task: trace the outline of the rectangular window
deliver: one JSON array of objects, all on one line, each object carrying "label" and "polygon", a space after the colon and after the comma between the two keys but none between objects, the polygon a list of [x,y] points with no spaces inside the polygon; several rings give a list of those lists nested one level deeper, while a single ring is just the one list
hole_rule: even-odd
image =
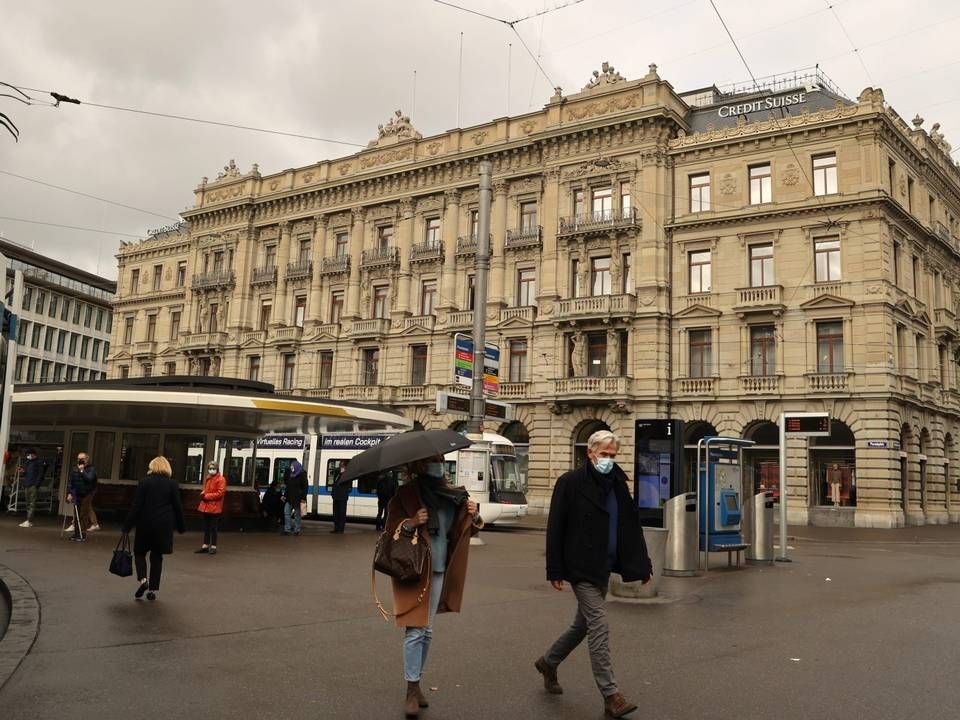
[{"label": "rectangular window", "polygon": [[14,377],[14,382],[18,383],[21,382],[23,376],[24,356],[21,355],[16,358],[16,361]]},{"label": "rectangular window", "polygon": [[835,282],[841,280],[840,242],[838,238],[815,239],[815,282]]},{"label": "rectangular window", "polygon": [[61,382],[63,378],[64,366],[62,363],[55,363],[53,371],[53,382]]},{"label": "rectangular window", "polygon": [[180,261],[177,266],[176,287],[180,288],[184,287],[186,274],[187,265],[186,261]]},{"label": "rectangular window", "polygon": [[812,157],[814,181],[814,189],[815,195],[820,196],[838,193],[837,180],[837,162],[835,153],[831,153]]},{"label": "rectangular window", "polygon": [[213,255],[214,261],[213,272],[217,275],[223,274],[224,268],[224,251],[216,251]]},{"label": "rectangular window", "polygon": [[50,375],[51,367],[52,364],[51,361],[45,360],[41,362],[40,377],[40,382],[44,383],[51,382],[52,379]]},{"label": "rectangular window", "polygon": [[31,341],[31,348],[38,348],[40,343],[40,336],[43,326],[38,323],[34,323],[32,330]]},{"label": "rectangular window", "polygon": [[44,351],[51,351],[53,346],[53,342],[56,331],[55,328],[48,326],[45,333],[44,338]]},{"label": "rectangular window", "polygon": [[936,218],[935,205],[935,200],[933,196],[929,194],[928,199],[928,213],[931,226]]},{"label": "rectangular window", "polygon": [[248,358],[248,379],[251,381],[259,381],[260,377],[260,372],[261,360],[260,356],[255,355]]},{"label": "rectangular window", "polygon": [[517,305],[519,307],[533,306],[536,301],[536,276],[535,269],[519,269],[517,274],[518,278]]},{"label": "rectangular window", "polygon": [[157,314],[152,314],[147,316],[147,338],[146,338],[148,342],[153,342],[155,339],[157,320]]},{"label": "rectangular window", "polygon": [[120,378],[125,379],[129,377],[129,366],[120,366]]},{"label": "rectangular window", "polygon": [[580,261],[577,259],[571,259],[571,275],[570,286],[572,289],[572,297],[581,297],[581,286],[579,269],[580,267]]},{"label": "rectangular window", "polygon": [[901,245],[897,242],[893,242],[893,255],[892,264],[894,284],[899,287],[900,279]]},{"label": "rectangular window", "polygon": [[335,233],[335,257],[344,257],[348,255],[349,251],[349,233],[344,231]]},{"label": "rectangular window", "polygon": [[435,280],[431,280],[422,282],[421,299],[421,315],[432,315],[434,311],[437,288],[437,284]]},{"label": "rectangular window", "polygon": [[22,309],[29,311],[32,305],[33,295],[33,288],[29,286],[25,286],[22,299]]},{"label": "rectangular window", "polygon": [[89,350],[90,338],[85,336],[81,339],[80,359],[84,360],[88,358]]},{"label": "rectangular window", "polygon": [[509,370],[509,382],[516,383],[527,382],[528,374],[528,347],[526,339],[509,340],[510,361]]},{"label": "rectangular window", "polygon": [[749,167],[750,197],[750,204],[759,204],[771,202],[772,196],[772,180],[771,165],[768,163]]},{"label": "rectangular window", "polygon": [[46,301],[46,293],[42,291],[38,291],[36,296],[35,313],[38,314],[43,314],[45,309]]},{"label": "rectangular window", "polygon": [[[91,360],[96,361],[100,361],[100,352],[102,341],[98,339],[94,339],[92,343],[91,356]],[[104,356],[103,361],[107,360]]]},{"label": "rectangular window", "polygon": [[891,197],[895,196],[895,171],[896,163],[892,159],[888,159],[888,180],[889,190]]},{"label": "rectangular window", "polygon": [[131,272],[131,284],[130,282],[131,290],[130,289],[131,294],[138,294],[139,278],[140,273],[139,269],[133,269]]},{"label": "rectangular window", "polygon": [[29,329],[31,322],[23,320],[18,322],[17,327],[17,341],[19,345],[25,345],[29,334]]},{"label": "rectangular window", "polygon": [[392,246],[393,234],[394,229],[392,225],[387,225],[385,226],[381,226],[377,228],[377,250],[385,250]]},{"label": "rectangular window", "polygon": [[208,329],[209,333],[214,333],[218,332],[218,303],[209,303]]},{"label": "rectangular window", "polygon": [[295,382],[295,355],[291,353],[283,355],[283,363],[282,368],[283,372],[282,381],[282,389],[289,390],[293,389]]},{"label": "rectangular window", "polygon": [[587,335],[587,358],[588,362],[587,373],[588,377],[606,377],[606,372],[607,338],[606,333],[591,333]]},{"label": "rectangular window", "polygon": [[627,294],[633,294],[634,290],[632,278],[632,273],[631,254],[627,253],[623,255],[623,282],[622,293]]},{"label": "rectangular window", "polygon": [[374,318],[383,319],[388,318],[388,287],[384,285],[374,287],[373,292],[373,304],[372,313]]},{"label": "rectangular window", "polygon": [[470,212],[469,220],[470,222],[470,229],[469,238],[475,240],[478,238],[479,215],[479,211],[473,208]]},{"label": "rectangular window", "polygon": [[103,354],[102,356],[105,362],[106,361],[107,361],[109,357],[109,352],[110,346],[109,342],[104,342],[103,350]]},{"label": "rectangular window", "polygon": [[307,299],[306,296],[295,296],[294,321],[294,325],[297,327],[302,328],[304,323],[305,317],[306,303]]},{"label": "rectangular window", "polygon": [[620,202],[621,214],[624,218],[629,217],[632,211],[632,206],[631,185],[629,181],[622,181],[620,184]]},{"label": "rectangular window", "polygon": [[302,238],[299,243],[299,247],[298,262],[303,265],[309,262],[311,250],[311,240],[308,238]]},{"label": "rectangular window", "polygon": [[68,334],[66,330],[61,329],[58,333],[56,351],[59,354],[63,354],[65,347],[66,342],[66,338]]},{"label": "rectangular window", "polygon": [[689,335],[689,360],[690,368],[689,377],[709,377],[712,373],[712,330],[690,330]]},{"label": "rectangular window", "polygon": [[574,190],[573,197],[573,205],[574,215],[578,218],[584,214],[585,210],[585,193],[583,189]]},{"label": "rectangular window", "polygon": [[764,287],[774,285],[773,250],[773,244],[765,244],[750,246],[750,267],[751,287]]},{"label": "rectangular window", "polygon": [[71,306],[71,300],[64,297],[61,309],[60,317],[61,321],[66,322],[69,318]]},{"label": "rectangular window", "polygon": [[750,327],[751,375],[756,376],[771,376],[776,374],[776,363],[775,330],[774,326],[754,326]]},{"label": "rectangular window", "polygon": [[268,269],[272,269],[276,267],[277,253],[277,249],[276,245],[266,245],[264,248],[264,268]]},{"label": "rectangular window", "polygon": [[176,340],[179,336],[180,331],[181,311],[175,311],[170,313],[170,334],[169,338],[171,341]]},{"label": "rectangular window", "polygon": [[914,179],[908,176],[907,181],[907,207],[909,212],[913,213]]},{"label": "rectangular window", "polygon": [[690,202],[690,212],[710,211],[710,177],[709,173],[703,173],[689,176]]},{"label": "rectangular window", "polygon": [[54,294],[55,295],[51,295],[49,306],[48,315],[51,318],[55,318],[57,313],[58,305],[60,299],[59,296]]},{"label": "rectangular window", "polygon": [[816,326],[817,344],[817,373],[838,373],[843,371],[843,329],[842,322],[818,322]]},{"label": "rectangular window", "polygon": [[162,273],[163,269],[162,265],[154,266],[153,273],[153,285],[152,287],[153,291],[158,291],[161,289]]},{"label": "rectangular window", "polygon": [[410,384],[414,386],[421,386],[426,383],[427,369],[427,345],[413,345],[411,348],[411,377]]},{"label": "rectangular window", "polygon": [[596,258],[591,258],[591,290],[593,296],[599,296],[610,295],[612,291],[611,257],[598,257]]},{"label": "rectangular window", "polygon": [[266,330],[270,324],[272,311],[272,301],[262,301],[260,310],[259,323],[259,330]]},{"label": "rectangular window", "polygon": [[[147,378],[151,377],[152,373],[152,364],[143,364],[143,377]],[[85,369],[81,369],[81,380],[83,375],[86,371]]]},{"label": "rectangular window", "polygon": [[79,338],[80,336],[76,333],[71,333],[70,337],[69,348],[69,353],[68,353],[70,357],[76,357],[78,342],[79,344]]},{"label": "rectangular window", "polygon": [[333,351],[323,351],[319,353],[320,359],[319,387],[323,389],[328,389],[332,386],[333,364]]},{"label": "rectangular window", "polygon": [[537,202],[524,202],[520,204],[520,230],[524,233],[536,231],[537,226]]},{"label": "rectangular window", "polygon": [[86,305],[84,315],[84,327],[90,328],[92,323],[93,317],[93,305]]},{"label": "rectangular window", "polygon": [[37,371],[39,362],[37,358],[29,358],[27,368],[27,376],[26,380],[28,383],[32,383],[36,382],[37,376]]},{"label": "rectangular window", "polygon": [[342,316],[344,305],[344,291],[335,291],[331,293],[331,297],[330,322],[334,324],[339,323]]},{"label": "rectangular window", "polygon": [[425,242],[428,247],[436,247],[439,245],[441,237],[441,221],[439,217],[426,218],[425,225]]},{"label": "rectangular window", "polygon": [[363,385],[370,386],[376,385],[378,381],[379,348],[364,348],[362,354],[361,381]]},{"label": "rectangular window", "polygon": [[689,276],[689,292],[692,294],[711,292],[711,250],[700,251],[690,252],[688,256]]},{"label": "rectangular window", "polygon": [[176,375],[176,362],[167,362],[165,365],[165,375],[172,376]]},{"label": "rectangular window", "polygon": [[95,329],[100,332],[103,328],[105,317],[105,312],[102,308],[97,309]]},{"label": "rectangular window", "polygon": [[73,325],[79,325],[81,320],[81,316],[83,304],[78,301],[74,302]]},{"label": "rectangular window", "polygon": [[592,210],[595,220],[608,219],[611,215],[612,209],[613,195],[611,186],[592,190]]},{"label": "rectangular window", "polygon": [[476,282],[475,275],[469,274],[467,277],[466,300],[466,310],[471,311],[475,310],[475,284]]}]

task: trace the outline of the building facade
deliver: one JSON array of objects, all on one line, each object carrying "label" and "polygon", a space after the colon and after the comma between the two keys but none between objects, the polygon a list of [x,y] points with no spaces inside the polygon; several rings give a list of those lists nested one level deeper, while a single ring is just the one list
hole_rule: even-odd
[{"label": "building facade", "polygon": [[24,289],[21,307],[17,308],[17,356],[14,374],[14,384],[73,381],[91,381],[107,378],[112,326],[112,304],[116,290],[115,282],[46,257],[13,243],[0,240],[0,253],[8,259],[6,283],[7,292],[12,291],[15,270],[22,270],[24,278]]},{"label": "building facade", "polygon": [[[474,312],[484,312],[488,340],[501,348],[500,398],[512,404],[516,416],[500,428],[527,458],[528,496],[534,509],[546,507],[555,478],[584,457],[586,437],[606,427],[623,437],[624,468],[632,475],[634,419],[671,417],[685,420],[688,450],[705,434],[743,435],[758,443],[746,455],[747,489],[771,487],[779,473],[776,422],[781,411],[829,412],[832,437],[787,443],[791,521],[884,527],[960,520],[960,418],[956,278],[960,277],[960,175],[938,126],[907,125],[872,87],[848,101],[819,73],[772,79],[750,89],[675,91],[652,66],[644,78],[628,80],[606,65],[576,94],[555,93],[543,110],[423,139],[399,111],[361,153],[267,176],[228,164],[214,181],[203,179],[182,227],[121,249],[111,375],[159,372],[226,375],[270,381],[284,392],[374,402],[401,409],[424,428],[456,426],[463,418],[435,409],[438,392],[454,392],[454,336],[471,329]],[[494,182],[488,298],[473,298],[480,160],[493,161]]]}]

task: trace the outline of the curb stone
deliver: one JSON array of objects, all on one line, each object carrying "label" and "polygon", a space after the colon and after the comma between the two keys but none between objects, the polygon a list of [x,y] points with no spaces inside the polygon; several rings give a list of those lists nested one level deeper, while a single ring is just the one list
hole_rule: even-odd
[{"label": "curb stone", "polygon": [[5,633],[0,638],[0,691],[6,685],[33,646],[38,634],[40,621],[40,605],[36,593],[24,578],[5,566],[0,565],[0,591],[6,598],[10,605],[10,621]]}]

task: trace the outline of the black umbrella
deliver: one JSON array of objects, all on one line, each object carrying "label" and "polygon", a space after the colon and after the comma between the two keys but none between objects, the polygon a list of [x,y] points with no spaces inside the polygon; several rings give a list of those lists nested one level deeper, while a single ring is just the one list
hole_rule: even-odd
[{"label": "black umbrella", "polygon": [[409,431],[392,437],[354,457],[349,463],[340,481],[351,481],[358,477],[400,466],[419,460],[442,456],[449,452],[470,446],[472,442],[461,434],[451,430],[426,430],[422,431]]}]

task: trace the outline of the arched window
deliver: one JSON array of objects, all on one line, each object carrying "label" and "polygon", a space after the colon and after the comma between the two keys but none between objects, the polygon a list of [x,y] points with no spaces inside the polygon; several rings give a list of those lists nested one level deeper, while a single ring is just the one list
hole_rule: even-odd
[{"label": "arched window", "polygon": [[904,512],[908,509],[910,502],[909,466],[908,460],[912,439],[910,426],[906,423],[902,425],[900,433],[900,474],[901,496],[901,508]]},{"label": "arched window", "polygon": [[598,420],[584,421],[574,432],[574,442],[573,447],[574,467],[579,467],[587,462],[587,441],[592,434],[601,430],[610,430],[609,426],[603,422]]},{"label": "arched window", "polygon": [[449,429],[462,434],[466,435],[467,431],[468,425],[467,421],[460,420],[453,423],[449,426]]},{"label": "arched window", "polygon": [[685,425],[684,434],[685,492],[693,492],[696,486],[697,460],[697,444],[699,440],[705,437],[717,436],[719,434],[716,429],[711,423],[702,421],[695,421]]},{"label": "arched window", "polygon": [[919,435],[919,469],[920,491],[920,503],[925,512],[928,502],[927,489],[928,485],[927,480],[928,473],[927,466],[927,453],[931,446],[930,434],[927,428],[922,428]]},{"label": "arched window", "polygon": [[768,491],[772,492],[775,498],[779,498],[779,426],[769,421],[763,420],[752,423],[744,429],[743,438],[754,441],[755,445],[743,448],[744,478],[744,491],[749,492],[751,480],[754,493]]},{"label": "arched window", "polygon": [[415,431],[421,431],[425,430],[425,429],[422,423],[418,421],[414,421],[413,424],[413,428],[411,428]]},{"label": "arched window", "polygon": [[831,418],[831,436],[810,438],[809,443],[811,481],[812,485],[810,499],[812,505],[839,508],[856,506],[857,491],[856,486],[855,435],[843,421]]}]

